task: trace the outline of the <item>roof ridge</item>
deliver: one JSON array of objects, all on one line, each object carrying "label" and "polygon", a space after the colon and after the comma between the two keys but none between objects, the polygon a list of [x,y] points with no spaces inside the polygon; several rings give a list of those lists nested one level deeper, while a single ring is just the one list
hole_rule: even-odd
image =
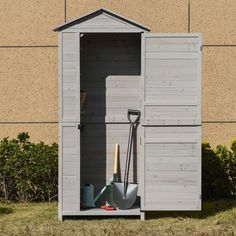
[{"label": "roof ridge", "polygon": [[60,25],[53,29],[55,31],[59,31],[67,27],[68,25],[68,27],[73,24],[77,22],[75,21],[83,20],[85,18],[90,16],[94,14],[98,14],[99,12],[103,13],[102,12],[109,14],[114,17],[118,18],[131,24],[137,27],[147,31],[150,31],[150,29],[149,29],[145,26],[130,19],[116,13],[112,11],[105,8],[100,8],[96,10],[85,14],[81,16],[70,21],[64,23]]}]

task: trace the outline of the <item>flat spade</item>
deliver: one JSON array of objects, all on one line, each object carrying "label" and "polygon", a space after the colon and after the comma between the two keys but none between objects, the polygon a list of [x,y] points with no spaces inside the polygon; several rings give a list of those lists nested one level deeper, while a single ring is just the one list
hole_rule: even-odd
[{"label": "flat spade", "polygon": [[127,116],[130,123],[129,135],[127,151],[126,163],[125,167],[124,182],[113,182],[112,191],[113,200],[116,205],[119,209],[128,209],[133,206],[135,202],[137,197],[138,185],[133,183],[129,183],[128,181],[129,175],[129,171],[131,155],[133,141],[133,137],[134,129],[136,128],[141,114],[139,110],[134,110],[128,109],[128,111]]}]

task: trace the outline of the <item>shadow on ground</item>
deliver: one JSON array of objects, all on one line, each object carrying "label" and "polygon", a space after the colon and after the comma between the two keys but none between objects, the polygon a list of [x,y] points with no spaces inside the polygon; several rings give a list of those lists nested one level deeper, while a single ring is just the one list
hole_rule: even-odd
[{"label": "shadow on ground", "polygon": [[2,215],[9,214],[13,212],[13,209],[8,207],[0,207],[0,215]]},{"label": "shadow on ground", "polygon": [[177,211],[159,212],[152,212],[146,213],[146,219],[154,219],[170,217],[194,218],[199,219],[204,219],[210,216],[213,216],[221,212],[223,212],[229,210],[233,208],[236,208],[236,199],[232,200],[231,198],[230,200],[226,200],[214,201],[203,202],[202,207],[202,211],[182,211],[175,212]]}]

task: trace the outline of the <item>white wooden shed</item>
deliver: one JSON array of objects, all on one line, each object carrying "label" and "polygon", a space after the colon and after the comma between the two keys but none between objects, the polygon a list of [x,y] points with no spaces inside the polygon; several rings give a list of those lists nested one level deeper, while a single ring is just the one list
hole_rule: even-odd
[{"label": "white wooden shed", "polygon": [[[181,210],[201,210],[201,33],[148,33],[149,29],[138,23],[105,9],[100,9],[58,27],[54,30],[59,32],[59,212],[59,218],[66,216],[111,215],[136,215],[144,218],[145,211]],[[127,112],[128,108],[141,110],[140,123],[135,134],[135,139],[132,158],[131,181],[138,183],[138,194],[140,201],[130,210],[105,211],[98,209],[82,209],[80,205],[80,187],[89,182],[95,186],[96,195],[112,176],[115,143],[120,143],[120,170],[122,176],[128,136],[128,127]],[[87,91],[87,98],[82,113],[80,107],[80,89]]]}]

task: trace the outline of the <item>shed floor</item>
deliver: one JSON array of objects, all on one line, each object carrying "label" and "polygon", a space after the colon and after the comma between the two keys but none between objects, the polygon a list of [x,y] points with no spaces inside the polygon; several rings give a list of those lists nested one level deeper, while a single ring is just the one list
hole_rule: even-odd
[{"label": "shed floor", "polygon": [[85,209],[81,209],[79,215],[94,216],[92,215],[109,216],[123,216],[127,215],[134,216],[140,216],[141,214],[141,212],[140,207],[136,206],[133,207],[133,208],[126,210],[120,210],[118,209],[114,211],[107,211],[99,208]]}]

